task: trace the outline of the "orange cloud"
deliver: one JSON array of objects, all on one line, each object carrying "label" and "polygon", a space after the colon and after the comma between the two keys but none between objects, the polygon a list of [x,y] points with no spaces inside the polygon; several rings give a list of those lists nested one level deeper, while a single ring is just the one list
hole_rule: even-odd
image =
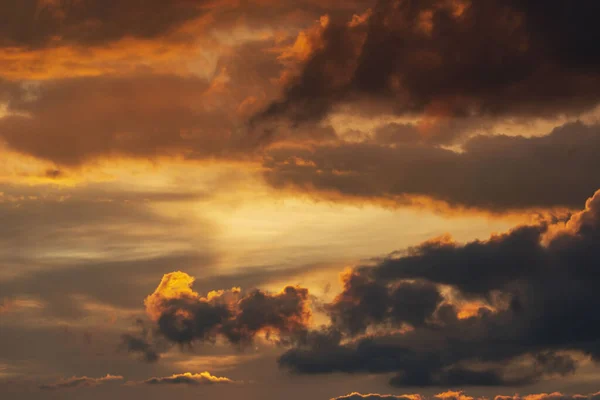
[{"label": "orange cloud", "polygon": [[186,297],[193,299],[199,297],[199,294],[191,289],[191,286],[195,280],[195,278],[181,271],[177,271],[171,273],[165,274],[155,291],[144,300],[146,311],[151,318],[156,321],[161,315],[163,308],[163,303],[168,300]]},{"label": "orange cloud", "polygon": [[448,392],[443,392],[435,395],[434,397],[441,400],[474,400],[474,398],[470,396],[465,395],[462,391],[446,391]]},{"label": "orange cloud", "polygon": [[145,299],[146,310],[151,319],[158,323],[159,332],[170,341],[177,343],[190,343],[194,341],[215,341],[219,336],[234,344],[248,344],[259,334],[264,334],[267,339],[284,340],[293,339],[299,334],[306,331],[311,317],[308,290],[304,288],[288,286],[278,293],[271,293],[258,290],[242,293],[240,288],[212,291],[204,297],[191,289],[194,278],[185,273],[177,271],[164,276],[156,290]]},{"label": "orange cloud", "polygon": [[176,374],[166,377],[154,377],[139,383],[154,385],[178,385],[176,384],[185,385],[202,385],[225,384],[233,384],[241,382],[234,381],[226,377],[219,377],[211,375],[208,371],[198,373],[192,373],[188,372],[180,374]]}]

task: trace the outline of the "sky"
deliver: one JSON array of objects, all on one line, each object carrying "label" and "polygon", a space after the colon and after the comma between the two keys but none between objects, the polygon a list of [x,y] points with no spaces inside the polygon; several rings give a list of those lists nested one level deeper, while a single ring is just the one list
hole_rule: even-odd
[{"label": "sky", "polygon": [[12,400],[51,399],[136,399],[365,400],[600,400],[600,273],[600,26],[597,0],[137,0],[0,0],[0,397]]}]

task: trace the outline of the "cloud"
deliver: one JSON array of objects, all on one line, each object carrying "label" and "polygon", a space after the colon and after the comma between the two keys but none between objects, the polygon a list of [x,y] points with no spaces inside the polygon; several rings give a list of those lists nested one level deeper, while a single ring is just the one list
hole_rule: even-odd
[{"label": "cloud", "polygon": [[[19,91],[11,96],[9,115],[0,120],[1,138],[14,150],[62,165],[75,166],[100,157],[119,156],[133,157],[146,156],[184,156],[198,158],[221,155],[246,149],[243,138],[236,136],[235,125],[225,110],[215,107],[211,103],[210,82],[196,77],[180,77],[172,75],[141,74],[127,77],[104,76],[50,81],[38,86],[28,95],[26,91]],[[39,146],[39,136],[55,145]]]},{"label": "cloud", "polygon": [[578,122],[564,125],[541,137],[505,136],[501,135],[473,137],[466,142],[460,152],[418,142],[385,144],[371,142],[323,144],[301,149],[280,147],[269,152],[264,162],[266,179],[273,187],[311,194],[320,197],[336,196],[352,200],[382,202],[400,205],[419,203],[423,197],[449,204],[453,207],[482,209],[497,212],[524,209],[560,207],[574,208],[600,185],[598,174],[600,163],[595,155],[600,149],[600,126]]},{"label": "cloud", "polygon": [[360,274],[351,272],[344,276],[344,291],[338,295],[332,303],[325,306],[335,326],[345,332],[356,334],[364,332],[368,326],[387,323],[386,322],[399,324],[405,322],[415,326],[423,325],[426,321],[435,311],[443,299],[435,285],[428,282],[403,282],[390,286]]},{"label": "cloud", "polygon": [[309,47],[312,51],[300,74],[289,84],[282,99],[268,107],[261,117],[286,116],[297,122],[324,118],[335,106],[359,102],[356,111],[365,110],[391,112],[403,115],[422,113],[432,118],[450,116],[460,118],[475,116],[548,116],[557,113],[582,111],[598,104],[598,65],[600,61],[593,49],[593,43],[599,39],[600,33],[594,18],[599,6],[594,0],[582,0],[567,10],[560,0],[541,3],[525,0],[504,1],[440,0],[419,0],[405,1],[379,0],[365,15],[351,20],[327,19],[318,36],[310,35]]},{"label": "cloud", "polygon": [[[200,67],[191,52],[183,48],[180,55],[167,54],[148,45],[125,44],[114,51],[121,55],[113,55],[110,49],[94,50],[84,56],[98,58],[90,60],[63,54],[52,63],[52,68],[42,68],[42,71],[55,71],[59,78],[41,80],[36,76],[28,76],[33,69],[24,65],[21,81],[0,80],[0,139],[10,150],[53,163],[56,170],[68,167],[74,168],[100,159],[120,157],[151,159],[170,157],[197,160],[201,159],[252,160],[260,148],[278,138],[266,139],[246,126],[246,117],[275,95],[278,85],[272,82],[281,69],[275,55],[267,51],[272,44],[272,37],[231,46],[221,46],[210,58],[211,65]],[[40,147],[38,137],[43,137],[49,145]],[[319,131],[310,130],[307,135],[318,136]],[[139,66],[153,63],[156,57],[160,65]],[[18,76],[20,66],[11,69]],[[295,132],[295,136],[303,137],[303,132]],[[49,54],[44,60],[53,59]]]},{"label": "cloud", "polygon": [[[512,396],[507,396],[499,395],[494,397],[495,400],[577,400],[595,400],[600,396],[600,392],[587,395],[566,395],[558,392],[546,393],[534,394],[523,396],[516,395]],[[414,400],[416,399],[423,400],[428,398],[418,394],[398,395],[362,394],[355,392],[347,395],[333,398],[330,400],[377,400],[381,399],[396,400]],[[448,400],[474,400],[474,397],[469,396],[461,391],[447,391],[430,397],[431,399]],[[477,400],[482,400],[487,397],[478,397]]]},{"label": "cloud", "polygon": [[16,47],[44,47],[59,43],[73,43],[89,45],[99,45],[125,37],[131,37],[152,39],[165,34],[184,23],[202,15],[204,7],[210,4],[211,0],[179,0],[166,2],[158,0],[145,1],[142,7],[139,3],[109,0],[99,3],[92,0],[9,0],[2,3],[0,10],[0,45]]},{"label": "cloud", "polygon": [[221,336],[233,344],[249,344],[258,333],[264,333],[269,337],[274,334],[278,340],[288,340],[305,333],[311,314],[308,304],[309,300],[308,290],[303,288],[288,286],[278,293],[271,293],[255,290],[243,294],[239,288],[209,292],[205,298],[191,289],[194,278],[185,273],[178,271],[165,275],[154,293],[145,299],[146,310],[151,319],[156,322],[158,332],[172,343],[189,344],[195,341],[212,341]]},{"label": "cloud", "polygon": [[122,334],[122,347],[125,347],[128,352],[141,355],[143,361],[150,363],[155,362],[159,360],[160,356],[158,352],[150,342],[144,337],[136,336],[129,334]]},{"label": "cloud", "polygon": [[[552,377],[556,379],[573,374],[583,359],[600,360],[600,319],[596,311],[600,305],[597,295],[600,229],[600,190],[586,202],[585,209],[572,215],[567,222],[518,227],[506,233],[494,235],[489,239],[459,244],[448,239],[428,241],[419,246],[393,254],[371,265],[360,266],[344,276],[344,292],[323,308],[330,311],[331,324],[327,329],[313,331],[306,335],[306,340],[282,355],[279,360],[280,366],[302,374],[349,373],[396,373],[389,383],[395,386],[516,386],[529,384]],[[460,304],[465,301],[487,304],[462,316]]]},{"label": "cloud", "polygon": [[[271,0],[252,0],[242,3],[235,1],[203,0],[175,0],[166,2],[159,0],[148,0],[143,3],[106,0],[101,6],[95,0],[6,0],[0,7],[0,46],[32,48],[45,48],[62,45],[101,46],[125,38],[152,40],[168,37],[175,42],[193,41],[194,25],[200,23],[203,18],[213,23],[212,28],[232,29],[231,25],[241,17],[252,28],[268,23],[277,27],[302,22],[306,17],[313,18],[326,10],[330,11],[355,9],[360,0],[349,1],[342,6],[331,1],[317,2],[313,0],[301,0],[289,4]],[[281,21],[273,21],[275,16],[281,17]]]},{"label": "cloud", "polygon": [[0,217],[5,223],[0,230],[0,257],[5,265],[12,265],[17,272],[9,274],[5,273],[0,277],[1,298],[14,299],[25,298],[39,302],[43,308],[43,317],[75,321],[89,315],[88,303],[102,304],[110,308],[130,311],[138,307],[141,299],[153,288],[152,277],[169,271],[173,264],[188,267],[199,264],[212,265],[216,258],[210,237],[214,224],[200,219],[191,228],[187,223],[190,216],[170,217],[157,212],[155,204],[203,199],[203,195],[189,193],[128,191],[102,190],[102,186],[88,185],[81,189],[46,188],[41,190],[18,186],[2,185],[0,189],[4,194],[0,200]]},{"label": "cloud", "polygon": [[523,396],[516,395],[512,396],[496,396],[493,400],[578,400],[598,400],[600,397],[600,392],[595,393],[586,395],[582,395],[578,394],[574,395],[569,395],[558,392],[554,392],[552,393],[544,393],[534,394]]},{"label": "cloud", "polygon": [[116,376],[108,374],[106,376],[98,378],[91,378],[86,376],[78,377],[72,377],[67,379],[63,379],[51,384],[39,385],[40,389],[51,390],[69,389],[73,388],[86,387],[92,387],[104,384],[118,381],[122,381],[124,378],[121,376]]},{"label": "cloud", "polygon": [[151,385],[202,385],[225,384],[232,384],[239,383],[226,377],[219,377],[211,375],[209,372],[193,373],[187,372],[182,374],[176,374],[166,377],[154,377],[139,383]]},{"label": "cloud", "polygon": [[331,399],[332,400],[378,400],[382,399],[391,400],[420,400],[424,398],[419,395],[414,394],[404,395],[395,396],[395,395],[368,394],[362,394],[355,392],[347,395],[338,397]]}]

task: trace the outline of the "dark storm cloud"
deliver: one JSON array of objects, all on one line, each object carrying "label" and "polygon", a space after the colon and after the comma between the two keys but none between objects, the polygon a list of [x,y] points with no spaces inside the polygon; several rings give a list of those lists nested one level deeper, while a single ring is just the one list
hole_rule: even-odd
[{"label": "dark storm cloud", "polygon": [[270,152],[265,162],[265,177],[272,186],[316,194],[340,194],[350,199],[395,201],[399,204],[410,203],[410,196],[425,196],[448,203],[452,206],[501,211],[532,208],[575,207],[600,185],[600,162],[597,155],[600,150],[600,126],[571,123],[557,128],[543,137],[479,136],[466,141],[462,153],[418,142],[387,145],[370,142],[315,146],[310,149],[277,149]]},{"label": "dark storm cloud", "polygon": [[[345,291],[326,307],[331,310],[340,309],[352,318],[341,318],[334,312],[331,326],[327,331],[309,333],[305,343],[281,355],[280,365],[298,373],[313,374],[340,372],[397,373],[389,382],[396,386],[518,386],[532,383],[548,377],[560,377],[574,373],[578,366],[578,353],[600,362],[600,318],[597,311],[600,306],[597,293],[600,258],[600,190],[586,202],[586,209],[572,215],[566,223],[517,228],[511,232],[493,236],[488,241],[475,241],[462,245],[447,241],[431,241],[398,255],[391,256],[373,266],[358,267],[345,277]],[[397,311],[385,303],[386,293],[402,285],[414,285],[423,281],[441,288],[451,288],[454,293],[439,304],[436,295],[404,295]],[[478,302],[476,312],[461,316],[461,302]],[[387,332],[361,337],[355,334],[382,325],[388,327]],[[400,322],[409,323],[413,328],[400,333],[390,332],[389,327],[400,328]],[[358,328],[348,330],[348,321],[359,321]],[[397,321],[384,320],[384,311],[395,317]]]},{"label": "dark storm cloud", "polygon": [[421,326],[431,316],[443,299],[436,286],[427,282],[404,282],[390,287],[366,276],[354,273],[345,277],[344,289],[342,293],[338,295],[333,303],[325,307],[331,318],[334,325],[346,332],[353,334],[364,332],[368,326],[390,322],[395,324],[408,323],[414,326]]},{"label": "dark storm cloud", "polygon": [[580,0],[568,3],[558,0],[540,2],[524,0],[505,1],[435,0],[379,0],[365,23],[332,20],[312,42],[313,51],[299,76],[287,87],[283,99],[272,104],[259,118],[286,115],[296,121],[323,118],[337,104],[358,101],[376,101],[390,106],[397,114],[420,113],[435,116],[453,116],[461,118],[477,115],[525,115],[548,116],[557,113],[582,111],[598,104],[600,80],[598,65],[600,61],[594,46],[600,40],[600,30],[593,17],[600,11],[600,4],[594,0]]},{"label": "dark storm cloud", "polygon": [[54,390],[65,389],[69,389],[81,387],[92,387],[111,382],[120,381],[124,380],[122,376],[114,376],[109,374],[104,377],[98,378],[92,378],[84,376],[82,377],[74,377],[66,379],[60,380],[54,383],[41,385],[39,389]]}]

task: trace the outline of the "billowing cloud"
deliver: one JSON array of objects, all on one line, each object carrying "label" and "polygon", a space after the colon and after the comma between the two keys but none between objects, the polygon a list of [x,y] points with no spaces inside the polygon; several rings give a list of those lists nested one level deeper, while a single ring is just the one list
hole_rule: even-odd
[{"label": "billowing cloud", "polygon": [[225,384],[233,384],[237,382],[225,377],[219,377],[211,375],[209,372],[193,373],[186,372],[182,374],[176,374],[166,377],[154,377],[140,383],[151,385],[202,385]]},{"label": "billowing cloud", "polygon": [[357,111],[373,110],[379,102],[382,109],[400,114],[423,113],[433,118],[448,116],[463,118],[480,115],[530,115],[547,116],[556,113],[582,111],[598,103],[598,58],[593,43],[599,39],[600,31],[593,17],[599,10],[595,0],[580,0],[568,8],[559,0],[540,3],[533,1],[412,0],[407,1],[380,0],[363,14],[350,20],[329,19],[318,36],[309,36],[311,53],[300,74],[288,87],[282,100],[271,105],[262,116],[288,115],[297,122],[323,118],[337,105],[357,102],[361,104]]},{"label": "billowing cloud", "polygon": [[596,155],[600,149],[600,126],[572,123],[555,129],[549,135],[538,137],[502,136],[477,136],[467,141],[460,152],[418,142],[385,144],[373,142],[333,144],[300,149],[279,148],[270,152],[265,162],[265,177],[272,186],[325,197],[334,196],[363,201],[378,201],[402,205],[411,204],[423,197],[437,200],[454,206],[499,211],[522,209],[561,207],[576,208],[581,201],[600,186],[600,163]]},{"label": "billowing cloud", "polygon": [[270,293],[258,290],[242,293],[239,288],[223,291],[211,291],[205,298],[191,289],[194,278],[180,271],[165,275],[154,293],[145,299],[146,310],[150,318],[156,322],[158,332],[171,342],[183,344],[198,341],[215,341],[219,336],[234,344],[249,344],[260,332],[268,336],[274,335],[280,340],[290,340],[305,332],[311,315],[308,290],[304,288],[288,286],[278,293]]},{"label": "billowing cloud", "polygon": [[104,384],[106,383],[122,381],[124,379],[122,376],[118,376],[107,374],[106,376],[98,378],[91,378],[86,376],[78,377],[73,377],[66,379],[62,379],[56,382],[48,384],[40,385],[40,389],[52,390],[67,389],[82,387],[92,387]]},{"label": "billowing cloud", "polygon": [[[529,384],[550,377],[568,376],[576,371],[582,358],[600,361],[600,319],[596,311],[600,305],[596,295],[600,254],[597,244],[600,239],[600,190],[587,202],[584,210],[572,215],[567,222],[518,227],[509,232],[492,236],[489,240],[458,244],[447,238],[429,241],[381,260],[374,265],[361,266],[346,274],[343,293],[324,308],[330,312],[332,323],[327,329],[309,333],[305,342],[283,354],[279,359],[280,365],[298,373],[315,374],[339,372],[397,373],[389,382],[395,386],[516,386]],[[461,303],[487,304],[465,314],[461,313]]]}]

